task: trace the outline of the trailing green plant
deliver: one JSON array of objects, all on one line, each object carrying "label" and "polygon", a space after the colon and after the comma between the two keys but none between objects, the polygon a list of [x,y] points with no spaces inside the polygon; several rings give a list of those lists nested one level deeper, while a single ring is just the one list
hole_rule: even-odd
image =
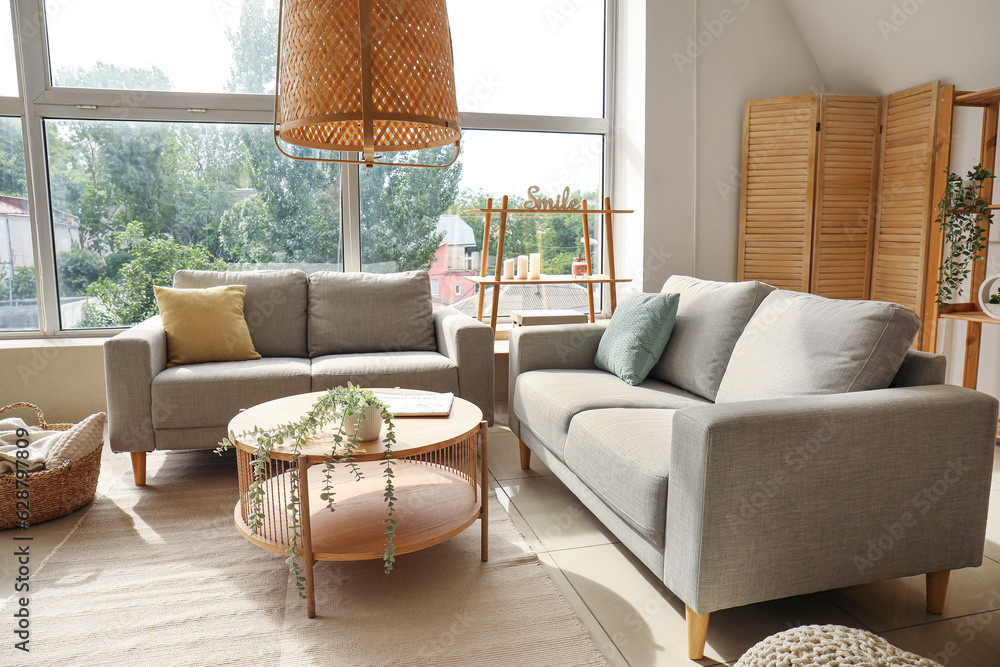
[{"label": "trailing green plant", "polygon": [[988,239],[987,226],[992,223],[992,213],[987,202],[979,195],[982,184],[988,179],[994,178],[994,174],[979,164],[969,171],[965,180],[949,171],[946,190],[938,205],[936,222],[940,225],[946,254],[939,272],[937,303],[946,304],[957,296],[965,279],[970,275],[972,262],[981,259]]},{"label": "trailing green plant", "polygon": [[398,522],[394,517],[395,497],[392,448],[396,441],[393,416],[385,404],[377,399],[373,392],[348,383],[346,387],[337,387],[324,393],[302,418],[270,429],[255,428],[238,436],[230,432],[229,437],[222,440],[215,451],[221,453],[234,446],[234,441],[239,438],[252,438],[256,440],[256,451],[251,464],[253,480],[248,489],[247,525],[255,534],[259,534],[265,520],[264,507],[267,463],[275,449],[280,447],[292,457],[293,463],[289,470],[289,495],[286,507],[290,520],[290,543],[287,550],[290,580],[303,596],[304,584],[301,562],[300,471],[299,466],[300,456],[309,439],[333,424],[332,437],[333,443],[325,456],[321,497],[331,512],[335,510],[334,500],[335,492],[332,476],[338,464],[346,465],[357,481],[365,477],[354,456],[360,444],[355,424],[364,417],[367,407],[377,407],[387,428],[383,442],[386,452],[382,463],[385,482],[384,498],[387,508],[387,515],[383,522],[386,538],[384,556],[385,573],[390,573],[394,563],[394,537]]}]

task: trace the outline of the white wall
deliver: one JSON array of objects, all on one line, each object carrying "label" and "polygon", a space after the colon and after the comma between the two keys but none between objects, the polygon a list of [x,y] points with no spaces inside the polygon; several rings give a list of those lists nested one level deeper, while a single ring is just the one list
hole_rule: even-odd
[{"label": "white wall", "polygon": [[880,95],[909,88],[934,80],[956,84],[971,90],[1000,86],[999,52],[996,45],[997,31],[1000,27],[1000,1],[988,0],[783,0],[809,48],[831,92]]},{"label": "white wall", "polygon": [[[0,342],[0,406],[22,401],[33,403],[42,409],[48,421],[60,423],[76,422],[93,413],[106,410],[106,397],[102,339],[54,340],[12,340]],[[15,416],[27,417],[31,413],[19,414]]]},{"label": "white wall", "polygon": [[[621,26],[625,45],[642,38],[646,57],[642,106],[645,118],[640,118],[635,106],[640,103],[635,81],[619,79],[620,104],[623,90],[628,112],[617,114],[619,159],[615,176],[627,183],[618,187],[634,198],[638,182],[642,184],[642,214],[629,227],[630,238],[619,254],[619,263],[642,279],[643,291],[657,291],[670,274],[686,274],[718,280],[735,280],[738,237],[739,179],[744,99],[806,93],[823,88],[823,79],[781,0],[645,0],[645,26],[642,35],[626,14]],[[628,12],[644,0],[622,0],[622,5]],[[635,243],[634,225],[642,228],[641,246]],[[621,203],[639,207],[634,200],[628,202],[619,195]]]}]

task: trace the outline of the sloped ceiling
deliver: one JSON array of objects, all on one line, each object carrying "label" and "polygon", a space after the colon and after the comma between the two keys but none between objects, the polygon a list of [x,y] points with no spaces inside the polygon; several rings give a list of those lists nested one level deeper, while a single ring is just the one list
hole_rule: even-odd
[{"label": "sloped ceiling", "polygon": [[829,92],[851,94],[886,94],[938,79],[944,85],[955,84],[959,89],[976,90],[1000,86],[1000,0],[783,0],[795,24],[812,53]]}]

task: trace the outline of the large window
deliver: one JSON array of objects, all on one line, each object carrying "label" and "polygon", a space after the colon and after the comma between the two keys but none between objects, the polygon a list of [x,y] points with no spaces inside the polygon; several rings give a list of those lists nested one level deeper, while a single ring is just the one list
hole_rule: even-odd
[{"label": "large window", "polygon": [[[169,283],[176,268],[254,269],[259,268],[382,272],[429,269],[437,287],[435,302],[466,308],[475,287],[463,277],[478,272],[482,257],[482,218],[463,211],[485,205],[486,197],[523,199],[532,184],[553,195],[565,190],[598,202],[604,191],[610,120],[607,116],[607,6],[603,0],[578,0],[568,3],[449,1],[463,139],[461,158],[448,169],[365,168],[288,160],[274,149],[272,132],[278,0],[179,0],[169,5],[121,0],[68,3],[61,0],[12,0],[14,20],[0,11],[0,207],[8,216],[0,224],[0,331],[0,335],[80,335],[133,324],[155,312],[152,285]],[[506,254],[542,251],[545,273],[565,273],[586,242],[579,219],[523,219],[512,222]],[[586,295],[578,288],[561,306],[584,307]],[[531,300],[526,294],[508,301],[519,304]],[[498,38],[502,34],[519,34],[515,42]],[[27,171],[25,153],[34,156]]]}]

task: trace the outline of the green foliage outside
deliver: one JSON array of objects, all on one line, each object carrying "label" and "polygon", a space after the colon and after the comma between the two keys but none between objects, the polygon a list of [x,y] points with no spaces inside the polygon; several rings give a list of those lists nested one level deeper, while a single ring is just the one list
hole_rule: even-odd
[{"label": "green foliage outside", "polygon": [[31,300],[36,298],[35,272],[34,267],[16,267],[11,281],[10,276],[10,268],[7,264],[0,266],[0,300]]},{"label": "green foliage outside", "polygon": [[105,260],[96,252],[82,248],[74,248],[68,252],[60,254],[57,259],[58,274],[60,290],[63,294],[76,295],[85,295],[88,286],[101,278],[105,273]]},{"label": "green foliage outside", "polygon": [[175,240],[164,235],[148,235],[139,222],[132,222],[115,240],[120,247],[127,249],[134,259],[122,267],[115,281],[103,278],[87,287],[88,300],[80,326],[91,327],[105,327],[135,324],[155,314],[157,309],[153,285],[170,286],[175,271],[184,268],[194,269],[223,270],[226,264],[215,258],[204,248],[179,244]]}]

